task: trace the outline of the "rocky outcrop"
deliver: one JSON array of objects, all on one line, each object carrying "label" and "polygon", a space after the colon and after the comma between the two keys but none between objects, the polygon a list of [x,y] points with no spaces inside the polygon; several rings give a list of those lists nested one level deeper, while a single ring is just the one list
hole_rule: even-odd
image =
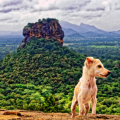
[{"label": "rocky outcrop", "polygon": [[40,111],[34,111],[18,110],[0,110],[0,120],[8,120],[9,117],[9,120],[120,120],[120,116],[116,115],[111,115],[99,114],[93,115],[89,114],[86,116],[81,116],[77,114],[76,114],[75,118],[71,118],[71,113],[52,113],[54,112],[50,113],[44,113]]},{"label": "rocky outcrop", "polygon": [[34,23],[28,23],[28,25],[24,27],[23,31],[23,35],[25,36],[22,42],[19,47],[25,48],[23,47],[25,46],[27,41],[30,41],[31,37],[34,36],[38,38],[44,38],[48,40],[50,39],[54,39],[54,40],[59,42],[60,45],[63,45],[63,42],[64,32],[63,32],[61,27],[58,21],[59,20],[53,19],[48,19],[50,18],[41,20],[39,18],[38,22]]}]

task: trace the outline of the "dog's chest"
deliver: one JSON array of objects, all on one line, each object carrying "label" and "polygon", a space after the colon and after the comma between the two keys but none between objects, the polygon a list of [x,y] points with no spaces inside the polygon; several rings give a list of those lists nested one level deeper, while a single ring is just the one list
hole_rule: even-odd
[{"label": "dog's chest", "polygon": [[84,103],[88,103],[91,99],[92,97],[95,93],[95,87],[90,85],[89,85],[85,88],[84,89],[82,92],[83,92],[82,95],[82,99]]},{"label": "dog's chest", "polygon": [[86,89],[86,93],[89,97],[89,95],[92,96],[93,95],[95,91],[94,88],[90,88],[88,87],[87,91]]}]

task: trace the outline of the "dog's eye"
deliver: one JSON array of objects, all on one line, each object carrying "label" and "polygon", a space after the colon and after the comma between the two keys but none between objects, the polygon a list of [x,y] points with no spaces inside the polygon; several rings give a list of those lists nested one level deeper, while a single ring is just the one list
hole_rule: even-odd
[{"label": "dog's eye", "polygon": [[99,65],[96,67],[100,68],[103,66]]}]

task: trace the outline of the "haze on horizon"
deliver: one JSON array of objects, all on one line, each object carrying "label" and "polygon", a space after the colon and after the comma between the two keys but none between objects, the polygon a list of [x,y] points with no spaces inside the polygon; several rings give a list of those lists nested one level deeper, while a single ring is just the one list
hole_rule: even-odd
[{"label": "haze on horizon", "polygon": [[115,31],[120,30],[120,0],[80,0],[63,0],[65,1],[59,0],[0,0],[0,31],[16,31],[23,30],[23,27],[29,22],[35,22],[39,20],[37,19],[48,18],[55,18],[59,20],[60,21],[65,21],[70,22],[70,23],[79,25],[82,23],[96,26],[98,28],[107,31]]}]

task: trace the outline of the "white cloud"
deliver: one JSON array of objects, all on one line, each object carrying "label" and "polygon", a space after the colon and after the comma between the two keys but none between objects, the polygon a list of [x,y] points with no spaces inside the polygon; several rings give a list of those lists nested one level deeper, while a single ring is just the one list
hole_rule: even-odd
[{"label": "white cloud", "polygon": [[110,2],[112,1],[110,0],[106,0],[101,3],[106,5]]},{"label": "white cloud", "polygon": [[0,26],[1,26],[0,30],[22,30],[25,25],[29,22],[35,22],[39,19],[50,17],[52,18],[56,18],[60,20],[64,20],[70,22],[74,24],[78,24],[78,25],[83,22],[84,23],[94,25],[98,27],[99,28],[106,30],[116,30],[120,29],[120,22],[119,24],[120,19],[119,15],[118,15],[120,11],[120,1],[118,0],[93,0],[47,0],[0,0]]}]

